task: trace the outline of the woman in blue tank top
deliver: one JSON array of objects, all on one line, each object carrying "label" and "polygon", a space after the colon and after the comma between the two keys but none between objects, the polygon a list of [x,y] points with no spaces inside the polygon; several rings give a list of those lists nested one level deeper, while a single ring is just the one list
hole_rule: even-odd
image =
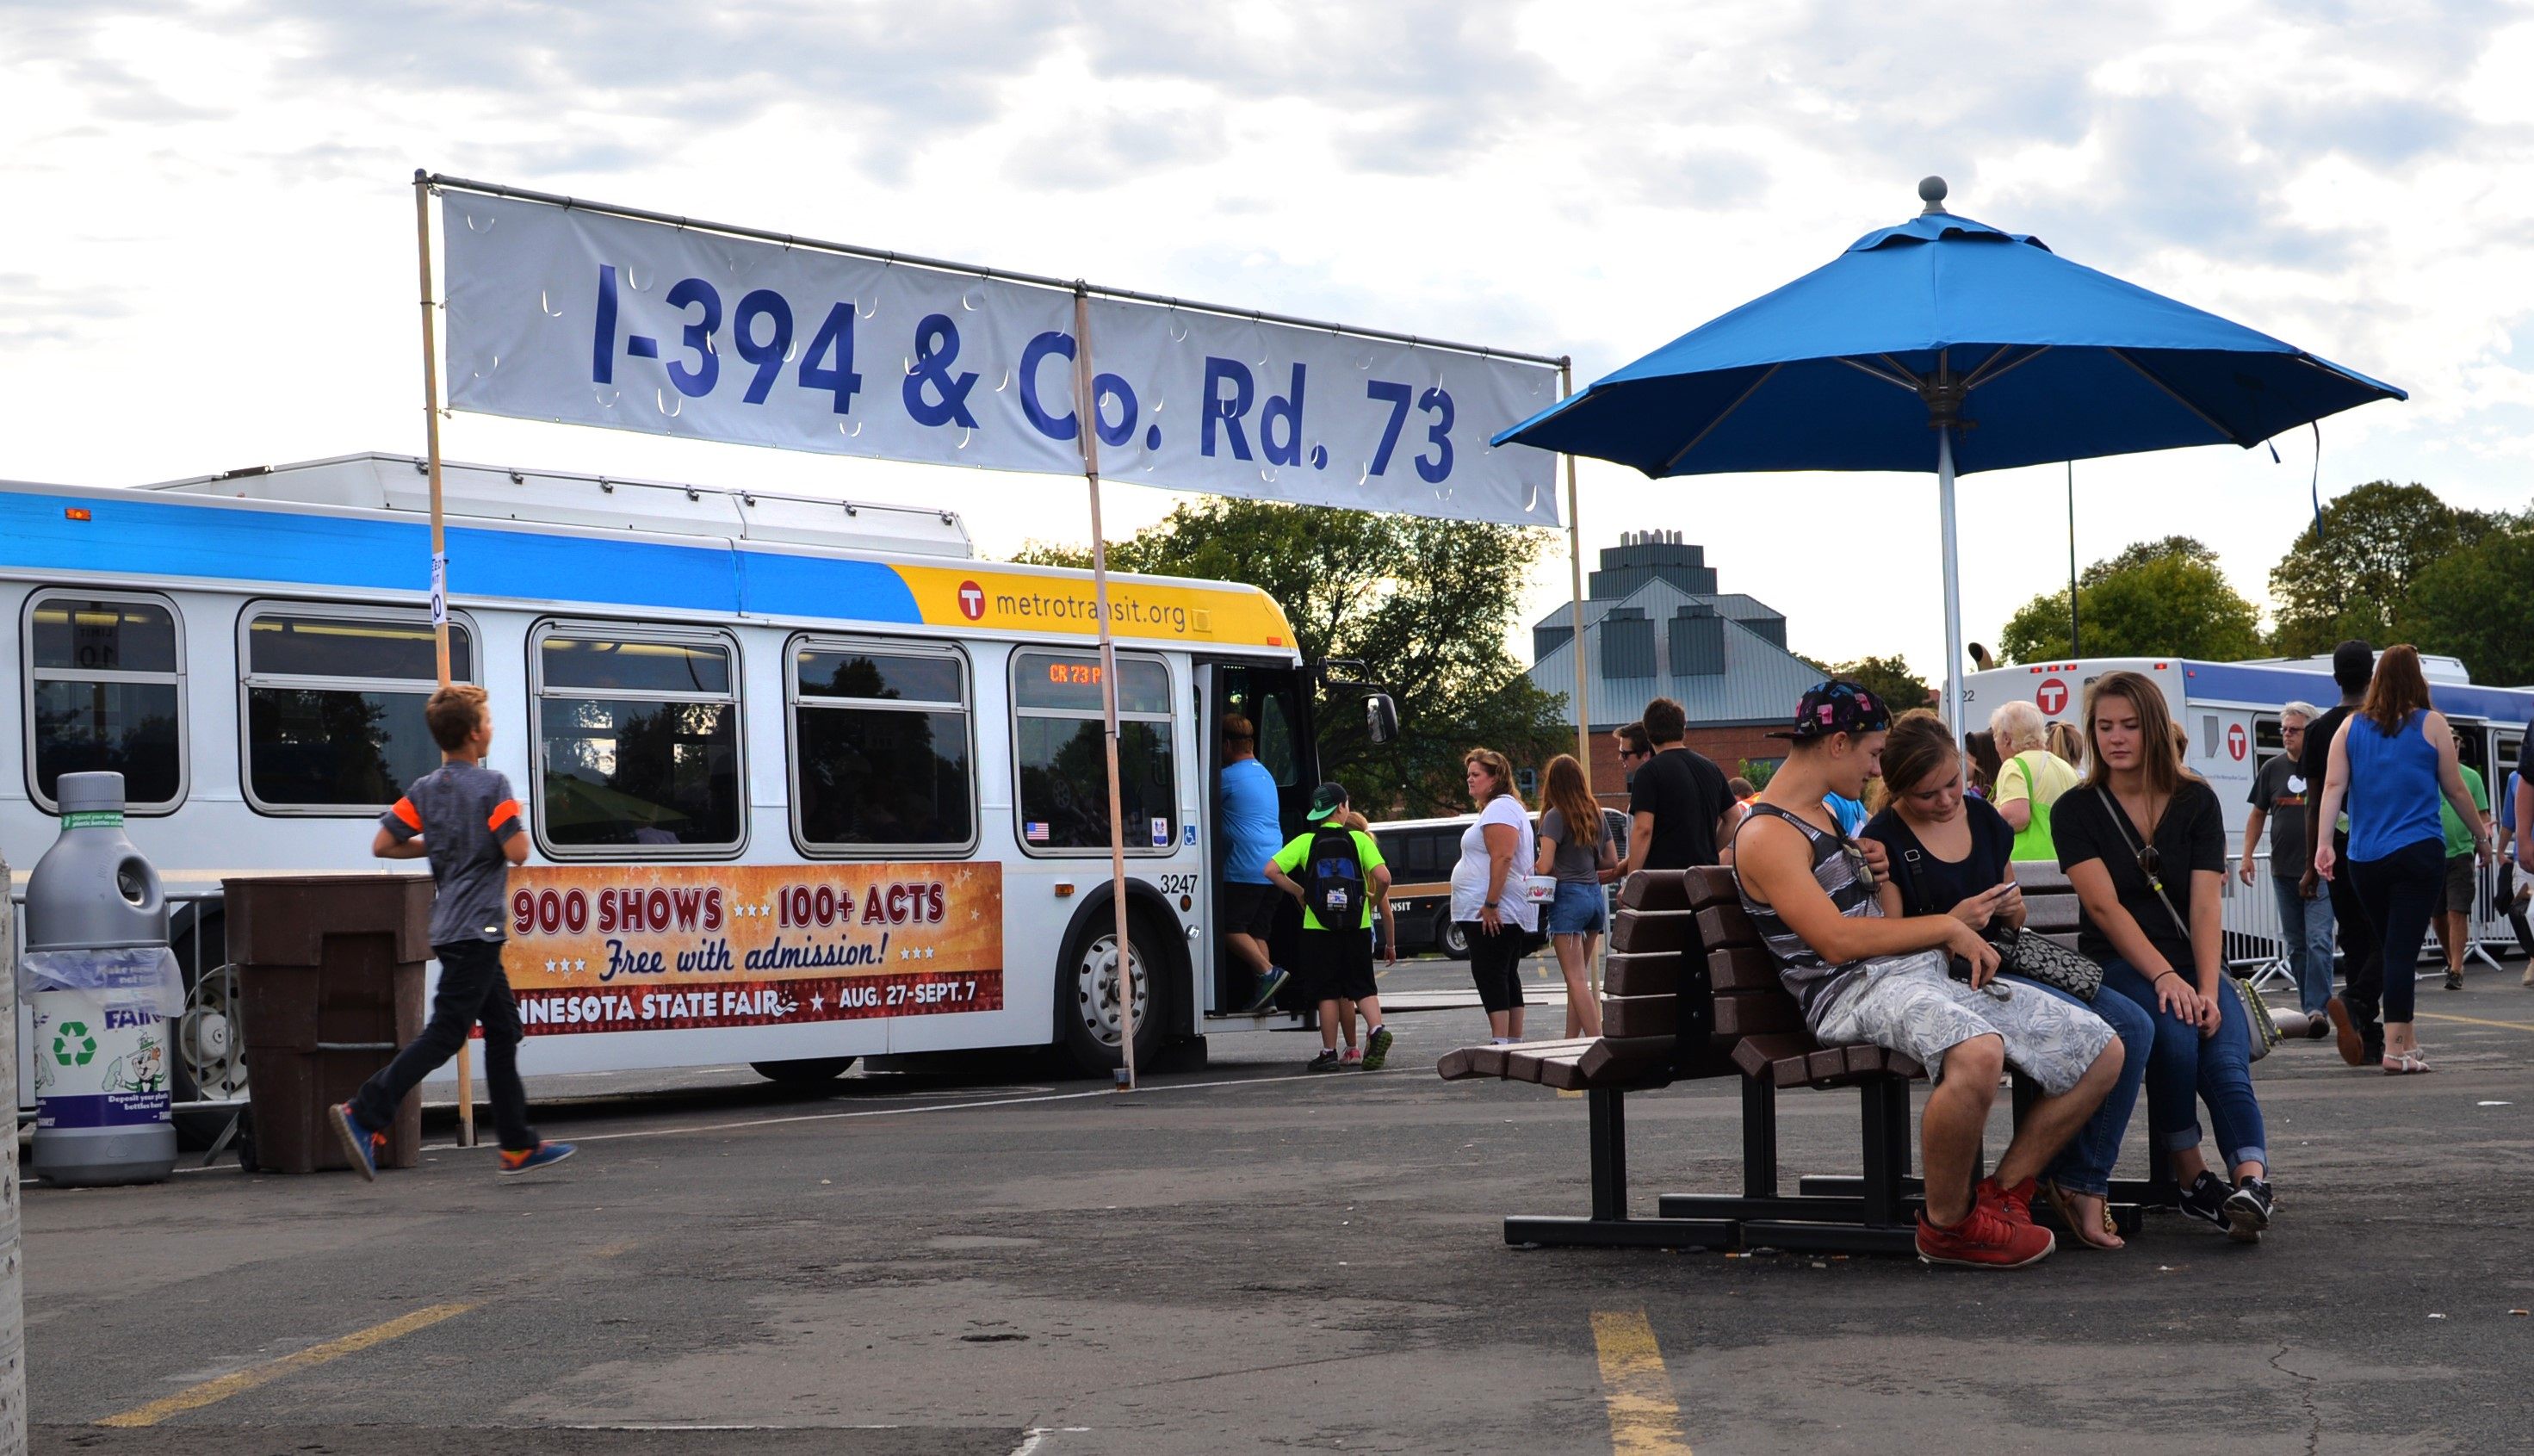
[{"label": "woman in blue tank top", "polygon": [[2338,866],[2328,833],[2321,836],[2315,867],[2324,880],[2344,869],[2383,950],[2384,1048],[2382,1063],[2386,1073],[2421,1073],[2431,1069],[2419,1053],[2413,1024],[2414,967],[2443,888],[2444,850],[2439,804],[2442,795],[2472,829],[2481,864],[2491,858],[2487,833],[2461,777],[2452,734],[2442,714],[2433,709],[2417,650],[2403,643],[2381,655],[2362,706],[2340,728],[2330,747],[2328,772],[2316,822],[2328,826],[2345,807],[2349,818],[2348,861]]}]

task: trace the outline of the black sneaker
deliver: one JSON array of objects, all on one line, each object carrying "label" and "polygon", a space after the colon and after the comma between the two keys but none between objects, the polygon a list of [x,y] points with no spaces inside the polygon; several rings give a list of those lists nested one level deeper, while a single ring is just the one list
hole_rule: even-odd
[{"label": "black sneaker", "polygon": [[2273,1206],[2272,1191],[2265,1179],[2247,1177],[2240,1181],[2222,1205],[2223,1217],[2230,1239],[2245,1244],[2259,1243],[2262,1232],[2268,1227]]},{"label": "black sneaker", "polygon": [[2183,1189],[2177,1206],[2182,1213],[2215,1227],[2229,1228],[2226,1208],[2232,1193],[2226,1183],[2210,1171],[2203,1169],[2191,1185]]},{"label": "black sneaker", "polygon": [[1385,1064],[1387,1054],[1394,1042],[1394,1035],[1386,1025],[1373,1028],[1368,1038],[1360,1063],[1362,1071],[1378,1071]]},{"label": "black sneaker", "polygon": [[1282,967],[1271,967],[1266,976],[1260,978],[1252,1002],[1242,1008],[1238,1014],[1256,1015],[1265,1014],[1273,1010],[1276,997],[1290,979],[1290,973]]},{"label": "black sneaker", "polygon": [[2461,972],[2447,972],[2443,988],[2447,991],[2460,991],[2464,989],[2464,982]]},{"label": "black sneaker", "polygon": [[1307,1063],[1304,1069],[1307,1073],[1319,1073],[1334,1072],[1342,1069],[1343,1064],[1340,1053],[1333,1048],[1321,1052]]}]

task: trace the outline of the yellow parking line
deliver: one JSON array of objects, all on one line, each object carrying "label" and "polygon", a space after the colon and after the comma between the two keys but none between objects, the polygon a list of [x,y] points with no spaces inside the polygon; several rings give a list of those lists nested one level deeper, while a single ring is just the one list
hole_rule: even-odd
[{"label": "yellow parking line", "polygon": [[2502,1021],[2441,1013],[2416,1012],[2417,1019],[2425,1019],[2534,1032],[2534,1023]]},{"label": "yellow parking line", "polygon": [[289,1356],[192,1386],[185,1390],[97,1422],[98,1426],[137,1427],[154,1426],[169,1417],[216,1403],[291,1372],[328,1363],[457,1316],[478,1306],[471,1303],[450,1303],[426,1307],[360,1331],[296,1352]]},{"label": "yellow parking line", "polygon": [[1691,1456],[1691,1449],[1683,1436],[1679,1412],[1655,1335],[1643,1310],[1596,1311],[1592,1317],[1615,1456]]}]

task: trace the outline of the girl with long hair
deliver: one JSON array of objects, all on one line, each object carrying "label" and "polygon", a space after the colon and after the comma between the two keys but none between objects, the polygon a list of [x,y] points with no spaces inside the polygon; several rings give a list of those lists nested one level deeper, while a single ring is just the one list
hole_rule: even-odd
[{"label": "girl with long hair", "polygon": [[[1979,932],[1999,923],[2021,929],[2026,912],[2012,865],[2016,832],[1998,809],[1965,793],[1963,757],[1943,720],[1921,708],[1896,719],[1880,758],[1888,802],[1862,832],[1886,845],[1890,870],[1878,890],[1886,917],[1951,915]],[[2091,1011],[2109,1024],[2124,1044],[2121,1074],[2094,1113],[2044,1171],[2038,1188],[2082,1246],[2116,1250],[2124,1244],[2107,1213],[2110,1177],[2140,1091],[2154,1035],[2147,1012],[2121,997],[2099,994],[2091,1004],[2042,982],[2007,975],[2019,995],[2043,995]]]},{"label": "girl with long hair", "polygon": [[1451,881],[1451,912],[1471,946],[1471,971],[1497,1044],[1519,1042],[1523,1032],[1523,1000],[1518,965],[1538,923],[1538,908],[1527,897],[1527,870],[1537,859],[1534,827],[1514,782],[1513,769],[1504,755],[1482,747],[1465,754],[1465,782],[1478,815],[1464,834]]},{"label": "girl with long hair", "polygon": [[[2182,1211],[2226,1230],[2237,1242],[2257,1243],[2272,1214],[2263,1122],[2250,1076],[2250,1020],[2239,992],[2225,983],[2221,895],[2227,858],[2222,809],[2212,788],[2180,767],[2167,701],[2157,685],[2136,672],[2118,671],[2095,680],[2085,695],[2088,776],[2056,802],[2051,813],[2058,857],[2081,900],[2080,949],[2105,968],[2097,1009],[2105,997],[2123,997],[2150,1015],[2154,1036],[2144,1074],[2151,1147],[2183,1187]],[[2231,1183],[2210,1170],[2202,1153],[2197,1104],[2204,1099]]]},{"label": "girl with long hair", "polygon": [[1556,879],[1554,897],[1547,907],[1547,932],[1553,944],[1567,992],[1566,1038],[1601,1036],[1599,1009],[1590,982],[1590,967],[1607,920],[1603,883],[1617,872],[1618,857],[1599,805],[1589,792],[1581,763],[1572,755],[1559,755],[1549,762],[1542,784],[1543,811],[1538,828],[1538,857],[1532,873]]},{"label": "girl with long hair", "polygon": [[2491,856],[2489,837],[2461,777],[2453,736],[2442,714],[2433,708],[2416,647],[2400,643],[2382,653],[2359,710],[2341,724],[2330,745],[2327,775],[2315,822],[2332,825],[2345,805],[2349,818],[2348,860],[2340,863],[2327,836],[2318,845],[2314,868],[2325,880],[2344,871],[2381,943],[2384,1044],[2381,1063],[2385,1073],[2414,1074],[2432,1070],[2419,1052],[2413,1021],[2415,968],[2431,915],[2438,909],[2445,871],[2444,831],[2438,806],[2441,794],[2472,833],[2476,856],[2485,865]]}]

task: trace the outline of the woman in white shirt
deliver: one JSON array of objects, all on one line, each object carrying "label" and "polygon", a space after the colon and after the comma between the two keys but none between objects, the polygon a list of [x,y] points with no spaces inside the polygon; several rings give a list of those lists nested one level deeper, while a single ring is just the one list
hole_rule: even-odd
[{"label": "woman in white shirt", "polygon": [[1497,1044],[1517,1043],[1523,1037],[1523,1002],[1518,967],[1537,928],[1538,907],[1528,899],[1528,869],[1537,858],[1534,824],[1515,787],[1512,766],[1501,753],[1478,748],[1465,756],[1467,789],[1480,813],[1462,837],[1462,853],[1452,875],[1451,912],[1471,946],[1471,970]]}]

